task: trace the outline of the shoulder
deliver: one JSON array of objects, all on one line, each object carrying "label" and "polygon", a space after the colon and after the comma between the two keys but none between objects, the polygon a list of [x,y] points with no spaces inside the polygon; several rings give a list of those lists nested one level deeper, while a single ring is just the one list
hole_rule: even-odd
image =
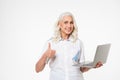
[{"label": "shoulder", "polygon": [[77,43],[82,44],[83,44],[83,41],[82,40],[78,38],[76,41]]},{"label": "shoulder", "polygon": [[83,48],[84,47],[83,42],[82,40],[78,38],[76,41],[77,45],[81,48]]}]

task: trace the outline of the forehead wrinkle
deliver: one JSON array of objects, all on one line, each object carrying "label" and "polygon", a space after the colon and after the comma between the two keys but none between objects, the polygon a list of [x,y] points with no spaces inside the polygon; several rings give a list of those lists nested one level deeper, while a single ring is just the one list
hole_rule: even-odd
[{"label": "forehead wrinkle", "polygon": [[68,21],[73,22],[73,20],[72,16],[65,16],[59,21],[64,21],[62,22]]}]

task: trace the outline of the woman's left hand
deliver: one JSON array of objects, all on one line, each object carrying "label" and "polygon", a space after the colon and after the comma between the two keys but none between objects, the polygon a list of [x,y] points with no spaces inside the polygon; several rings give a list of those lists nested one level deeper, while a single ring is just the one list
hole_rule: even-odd
[{"label": "woman's left hand", "polygon": [[82,72],[86,72],[91,69],[87,67],[80,67],[80,71]]},{"label": "woman's left hand", "polygon": [[96,66],[93,68],[98,68],[104,65],[102,63],[100,60],[99,62],[97,62]]}]

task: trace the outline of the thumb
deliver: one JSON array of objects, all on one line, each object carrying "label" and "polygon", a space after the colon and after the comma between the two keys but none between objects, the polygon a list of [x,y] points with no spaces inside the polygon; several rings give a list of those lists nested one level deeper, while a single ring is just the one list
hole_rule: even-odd
[{"label": "thumb", "polygon": [[48,48],[51,49],[51,45],[52,44],[48,43]]}]

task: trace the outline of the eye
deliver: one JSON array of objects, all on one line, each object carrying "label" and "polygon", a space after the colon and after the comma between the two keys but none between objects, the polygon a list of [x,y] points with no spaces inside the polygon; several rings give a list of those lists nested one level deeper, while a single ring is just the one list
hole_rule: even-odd
[{"label": "eye", "polygon": [[71,21],[70,24],[73,24],[73,21]]}]

